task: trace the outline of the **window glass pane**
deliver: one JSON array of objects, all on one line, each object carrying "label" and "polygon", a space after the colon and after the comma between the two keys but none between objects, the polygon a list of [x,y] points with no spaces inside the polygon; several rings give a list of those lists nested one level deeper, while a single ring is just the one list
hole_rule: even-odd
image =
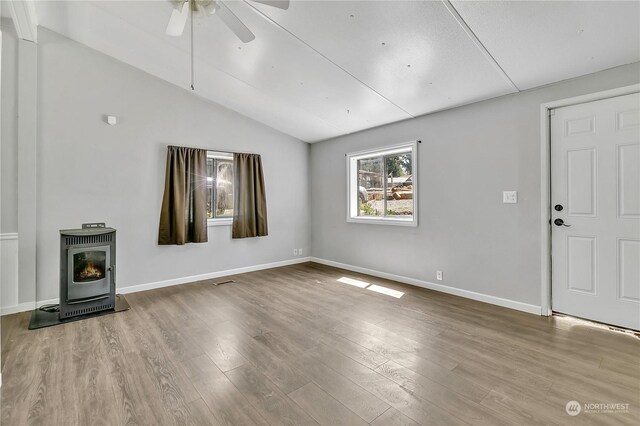
[{"label": "window glass pane", "polygon": [[347,154],[348,191],[350,195],[347,222],[374,223],[386,223],[405,226],[417,226],[417,205],[416,201],[418,194],[414,178],[417,173],[416,152],[417,143],[413,142],[359,153]]},{"label": "window glass pane", "polygon": [[386,196],[387,200],[387,216],[409,216],[413,215],[414,207],[413,197],[412,162],[412,152],[390,155],[385,157],[385,163],[387,175],[387,192]]},{"label": "window glass pane", "polygon": [[214,192],[213,187],[214,175],[213,171],[214,171],[214,158],[208,158],[207,161],[207,195],[206,204],[207,202],[207,216],[209,219],[213,218],[213,208]]},{"label": "window glass pane", "polygon": [[383,196],[384,176],[384,166],[383,157],[374,157],[357,160],[358,178],[358,204],[359,208],[358,213],[359,216],[384,216],[384,200]]},{"label": "window glass pane", "polygon": [[216,171],[215,182],[216,186],[215,197],[215,218],[229,217],[233,217],[233,165],[231,160],[216,159],[215,166],[216,164],[215,173]]}]

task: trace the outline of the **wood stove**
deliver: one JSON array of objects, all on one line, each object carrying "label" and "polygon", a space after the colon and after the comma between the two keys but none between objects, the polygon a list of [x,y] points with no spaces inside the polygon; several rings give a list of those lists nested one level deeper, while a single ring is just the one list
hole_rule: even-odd
[{"label": "wood stove", "polygon": [[115,255],[116,229],[106,227],[102,222],[92,224],[83,224],[81,229],[61,230],[60,235],[61,246],[60,253],[61,257],[60,270],[60,315],[61,319],[115,308]]}]

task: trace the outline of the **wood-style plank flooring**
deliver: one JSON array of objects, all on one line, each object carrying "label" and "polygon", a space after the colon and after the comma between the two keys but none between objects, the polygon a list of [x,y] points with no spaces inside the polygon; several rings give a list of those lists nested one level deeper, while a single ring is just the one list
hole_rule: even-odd
[{"label": "wood-style plank flooring", "polygon": [[[320,265],[309,263],[233,276],[235,282],[218,286],[207,281],[126,295],[132,310],[28,332],[29,312],[2,317],[2,354],[1,425],[173,425],[380,425],[640,424],[640,339],[563,318],[545,318]],[[567,414],[564,407],[571,399],[583,403],[628,403],[628,412]],[[336,281],[345,276],[405,293],[400,299]]]}]

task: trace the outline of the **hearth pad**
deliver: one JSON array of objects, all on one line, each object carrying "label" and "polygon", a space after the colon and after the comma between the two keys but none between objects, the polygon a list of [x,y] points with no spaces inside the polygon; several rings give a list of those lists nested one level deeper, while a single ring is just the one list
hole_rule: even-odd
[{"label": "hearth pad", "polygon": [[115,309],[101,311],[72,317],[64,319],[60,319],[59,312],[47,312],[37,309],[33,311],[31,317],[28,329],[37,329],[71,322],[114,313],[131,309],[124,295],[116,294],[116,298]]}]

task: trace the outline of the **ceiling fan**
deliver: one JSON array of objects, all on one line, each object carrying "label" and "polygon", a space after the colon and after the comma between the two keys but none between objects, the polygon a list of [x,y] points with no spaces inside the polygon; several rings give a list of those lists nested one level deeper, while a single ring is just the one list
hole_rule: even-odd
[{"label": "ceiling fan", "polygon": [[[195,13],[204,16],[216,14],[222,21],[242,42],[247,43],[253,40],[255,36],[243,22],[220,0],[169,0],[174,7],[166,29],[166,34],[172,36],[181,36],[191,12],[191,18]],[[251,0],[253,1],[286,10],[289,6],[289,0]]]}]

